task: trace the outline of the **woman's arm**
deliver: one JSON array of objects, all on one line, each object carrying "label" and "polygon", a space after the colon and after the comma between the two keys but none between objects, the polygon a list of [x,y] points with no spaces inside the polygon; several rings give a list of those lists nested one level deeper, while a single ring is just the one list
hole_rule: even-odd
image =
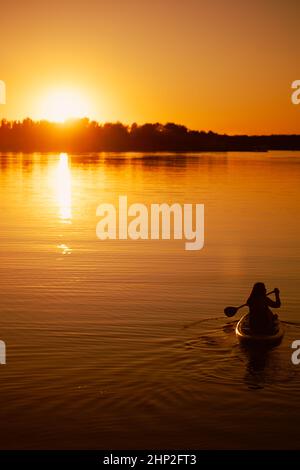
[{"label": "woman's arm", "polygon": [[279,308],[281,306],[280,295],[279,296],[280,292],[279,289],[275,288],[274,291],[276,300],[275,301],[271,300],[273,299],[267,298],[267,302],[268,306],[269,306],[273,308]]}]

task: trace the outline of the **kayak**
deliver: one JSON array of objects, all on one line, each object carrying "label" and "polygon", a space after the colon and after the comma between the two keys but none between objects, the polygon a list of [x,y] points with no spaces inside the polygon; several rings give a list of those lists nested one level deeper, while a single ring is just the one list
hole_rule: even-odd
[{"label": "kayak", "polygon": [[250,345],[251,344],[255,345],[270,346],[279,345],[284,335],[284,329],[282,323],[277,319],[275,320],[274,325],[274,332],[271,334],[253,334],[250,329],[249,324],[249,312],[241,318],[237,324],[235,331],[237,337],[241,343]]}]

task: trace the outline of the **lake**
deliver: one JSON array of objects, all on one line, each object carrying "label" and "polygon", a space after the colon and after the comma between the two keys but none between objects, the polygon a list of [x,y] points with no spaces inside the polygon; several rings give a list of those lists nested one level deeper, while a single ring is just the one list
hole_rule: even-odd
[{"label": "lake", "polygon": [[[144,154],[0,154],[0,257],[0,282],[1,300],[0,339],[6,342],[7,364],[0,366],[0,448],[5,449],[177,449],[220,449],[299,448],[300,391],[300,367],[291,363],[291,343],[300,337],[299,240],[300,152],[270,152],[264,153]],[[96,235],[97,208],[100,203],[116,203],[120,195],[127,195],[129,203],[199,203],[205,205],[205,244],[201,251],[185,251],[183,240],[99,240]],[[238,316],[229,319],[222,314],[225,306],[243,304],[256,281],[264,281],[269,290],[279,286],[282,298],[281,319],[285,321],[285,336],[281,346],[259,353],[240,347],[233,332]]]}]

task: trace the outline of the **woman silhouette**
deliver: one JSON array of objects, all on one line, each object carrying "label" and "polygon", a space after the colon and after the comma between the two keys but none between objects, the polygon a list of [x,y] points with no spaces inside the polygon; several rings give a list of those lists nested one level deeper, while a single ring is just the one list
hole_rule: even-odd
[{"label": "woman silhouette", "polygon": [[281,305],[279,294],[280,292],[278,288],[274,289],[276,300],[274,301],[267,297],[266,292],[267,294],[266,288],[264,283],[259,282],[259,283],[254,284],[252,291],[247,301],[247,305],[249,306],[250,314],[250,329],[254,332],[258,334],[272,334],[274,329],[274,321],[278,316],[273,314],[269,307],[275,308],[279,308]]}]

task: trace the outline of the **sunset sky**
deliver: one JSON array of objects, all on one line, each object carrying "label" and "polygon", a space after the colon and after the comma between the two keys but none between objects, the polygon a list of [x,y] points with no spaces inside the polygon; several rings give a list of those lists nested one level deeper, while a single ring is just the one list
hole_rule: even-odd
[{"label": "sunset sky", "polygon": [[[83,114],[100,121],[121,121],[125,123],[164,122],[171,121],[184,124],[191,128],[230,133],[300,133],[300,106],[291,104],[291,83],[300,77],[299,49],[300,39],[300,2],[296,0],[254,0],[250,1],[232,0],[106,0],[49,0],[11,0],[1,4],[1,58],[0,79],[5,81],[7,86],[7,104],[0,107],[0,118],[17,119],[26,117],[56,119],[61,110],[61,118]],[[66,101],[65,109],[60,109],[61,101]]]}]

